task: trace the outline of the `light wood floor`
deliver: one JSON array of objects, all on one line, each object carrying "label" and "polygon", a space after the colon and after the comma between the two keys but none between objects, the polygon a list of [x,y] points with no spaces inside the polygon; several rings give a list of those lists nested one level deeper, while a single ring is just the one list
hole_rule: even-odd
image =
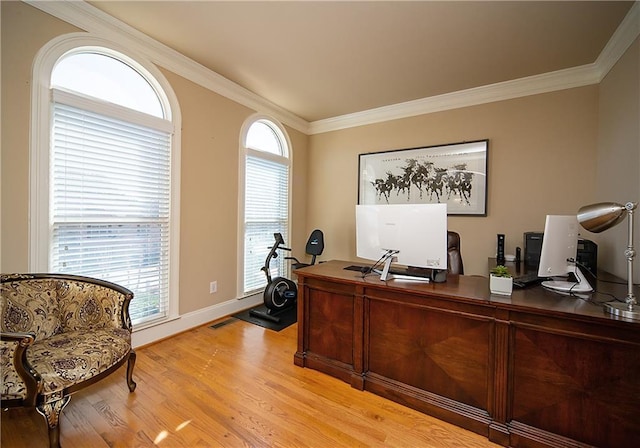
[{"label": "light wood floor", "polygon": [[[64,448],[137,447],[363,447],[497,447],[484,437],[443,422],[369,393],[353,389],[347,384],[313,370],[296,367],[293,363],[296,341],[297,324],[277,333],[239,320],[231,319],[217,328],[204,326],[161,342],[139,349],[134,377],[138,385],[135,393],[129,394],[126,385],[124,367],[103,381],[73,395],[61,418],[61,441]],[[1,427],[1,447],[45,447],[48,443],[45,421],[38,413],[19,409],[2,412]]]}]

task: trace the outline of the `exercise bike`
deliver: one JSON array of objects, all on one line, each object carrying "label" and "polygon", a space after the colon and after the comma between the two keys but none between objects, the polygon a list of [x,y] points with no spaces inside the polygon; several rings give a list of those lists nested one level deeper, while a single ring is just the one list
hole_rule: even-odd
[{"label": "exercise bike", "polygon": [[278,250],[292,251],[291,249],[284,246],[284,239],[280,233],[274,233],[275,243],[270,249],[265,261],[265,265],[260,269],[265,272],[267,280],[267,285],[264,292],[264,304],[267,309],[266,312],[258,310],[251,310],[250,315],[256,317],[278,323],[280,322],[279,314],[296,305],[297,295],[297,286],[292,280],[282,277],[271,278],[270,267],[271,258],[278,258]]}]

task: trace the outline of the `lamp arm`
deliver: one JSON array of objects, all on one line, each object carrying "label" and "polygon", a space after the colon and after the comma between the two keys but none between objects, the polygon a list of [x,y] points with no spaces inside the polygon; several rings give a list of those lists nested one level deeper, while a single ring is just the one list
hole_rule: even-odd
[{"label": "lamp arm", "polygon": [[634,216],[634,211],[637,207],[637,203],[629,202],[624,205],[628,213],[628,245],[625,251],[625,255],[628,261],[628,292],[626,302],[631,309],[637,302],[633,290],[634,285],[633,280],[633,264],[635,253],[633,242]]}]

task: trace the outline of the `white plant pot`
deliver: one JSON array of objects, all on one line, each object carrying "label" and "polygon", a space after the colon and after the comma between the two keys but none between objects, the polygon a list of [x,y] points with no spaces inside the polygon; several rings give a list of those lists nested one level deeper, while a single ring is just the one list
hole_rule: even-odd
[{"label": "white plant pot", "polygon": [[505,295],[511,295],[513,288],[513,278],[509,277],[498,277],[491,275],[490,278],[490,290],[492,294]]}]

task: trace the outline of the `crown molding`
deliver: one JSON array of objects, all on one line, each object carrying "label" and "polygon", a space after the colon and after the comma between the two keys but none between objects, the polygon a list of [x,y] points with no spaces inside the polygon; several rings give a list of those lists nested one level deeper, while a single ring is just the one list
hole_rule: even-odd
[{"label": "crown molding", "polygon": [[208,89],[258,112],[271,115],[284,124],[306,134],[311,135],[409,117],[534,95],[599,83],[640,34],[640,1],[636,1],[610,40],[594,63],[572,68],[415,100],[311,122],[307,121],[210,70],[172,49],[90,5],[82,1],[65,0],[56,2],[46,1],[22,0],[27,3],[62,20],[86,31],[136,49],[147,56],[152,62]]},{"label": "crown molding", "polygon": [[591,64],[479,87],[396,104],[312,122],[309,127],[310,135],[426,114],[516,98],[584,86],[601,82],[609,71],[640,34],[640,1],[636,1],[631,8],[595,62]]},{"label": "crown molding", "polygon": [[309,131],[310,135],[359,126],[443,111],[467,107],[577,87],[598,83],[599,77],[592,64],[584,66],[488,85],[401,103],[323,120],[315,121],[310,123]]},{"label": "crown molding", "polygon": [[199,85],[260,113],[271,115],[282,123],[304,133],[308,133],[308,122],[285,109],[263,98],[201,65],[191,59],[83,1],[72,0],[50,1],[22,0],[26,3],[51,15],[94,35],[107,39],[145,55],[150,61]]},{"label": "crown molding", "polygon": [[640,34],[640,1],[636,0],[623,20],[597,59],[595,65],[599,73],[600,81],[604,78]]}]

